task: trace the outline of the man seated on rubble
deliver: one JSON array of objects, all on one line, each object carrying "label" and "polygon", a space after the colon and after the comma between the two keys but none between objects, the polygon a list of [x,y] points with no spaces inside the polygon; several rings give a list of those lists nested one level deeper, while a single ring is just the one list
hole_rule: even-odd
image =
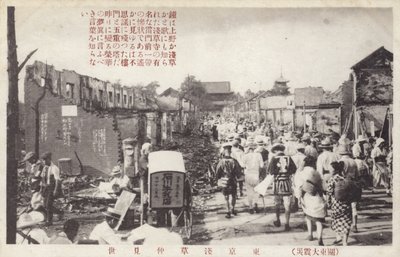
[{"label": "man seated on rubble", "polygon": [[21,161],[21,163],[28,163],[28,165],[26,165],[27,173],[31,175],[29,176],[36,177],[40,177],[43,169],[44,164],[43,163],[40,159],[39,161],[37,157],[34,152],[28,152],[25,156]]},{"label": "man seated on rubble", "polygon": [[117,193],[117,194],[121,192],[124,188],[128,188],[129,183],[129,179],[128,176],[122,174],[121,167],[118,165],[114,167],[111,174],[111,178],[109,183],[111,184],[113,192]]},{"label": "man seated on rubble", "polygon": [[61,232],[57,234],[50,239],[49,244],[73,244],[75,239],[77,236],[79,228],[79,224],[76,220],[72,219],[69,219],[64,223],[63,228],[63,232]]},{"label": "man seated on rubble", "polygon": [[105,221],[95,226],[89,237],[90,240],[97,240],[99,245],[100,244],[121,244],[121,240],[122,236],[121,235],[117,235],[116,230],[113,230],[116,228],[121,217],[121,214],[115,209],[111,207],[109,207],[106,212],[102,212],[105,217]]}]

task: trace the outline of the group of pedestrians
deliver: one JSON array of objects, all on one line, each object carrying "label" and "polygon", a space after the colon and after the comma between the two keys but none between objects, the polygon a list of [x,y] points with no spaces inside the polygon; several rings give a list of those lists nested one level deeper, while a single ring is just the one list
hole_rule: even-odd
[{"label": "group of pedestrians", "polygon": [[[258,213],[257,199],[272,194],[274,198],[276,218],[272,224],[277,227],[281,227],[281,207],[284,206],[284,231],[290,231],[290,215],[300,207],[304,214],[308,232],[307,239],[311,241],[317,239],[319,245],[323,245],[323,226],[329,213],[331,220],[331,228],[336,234],[335,244],[341,244],[346,245],[350,231],[358,232],[357,210],[363,189],[370,189],[372,193],[383,186],[390,197],[392,190],[392,154],[384,139],[380,138],[367,137],[362,135],[352,141],[345,135],[340,135],[333,132],[326,136],[314,131],[297,133],[273,126],[269,124],[262,124],[258,126],[253,122],[246,121],[224,120],[220,116],[211,120],[214,122],[212,128],[217,130],[212,136],[221,143],[221,157],[216,169],[218,181],[227,202],[227,210],[226,219],[238,214],[235,208],[237,198],[243,195],[243,180],[250,214]],[[315,223],[317,231],[313,232],[313,223]],[[218,132],[218,127],[224,129]],[[267,189],[272,187],[272,192]]]}]

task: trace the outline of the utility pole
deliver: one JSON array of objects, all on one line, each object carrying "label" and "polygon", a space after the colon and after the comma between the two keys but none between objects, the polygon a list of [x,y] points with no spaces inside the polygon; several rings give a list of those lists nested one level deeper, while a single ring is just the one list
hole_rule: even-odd
[{"label": "utility pole", "polygon": [[19,128],[19,110],[18,87],[18,75],[31,56],[37,51],[37,49],[31,52],[20,65],[18,65],[15,29],[15,6],[7,7],[7,31],[8,57],[8,93],[7,116],[7,186],[6,184],[7,192],[6,218],[7,224],[7,235],[6,240],[7,244],[16,244],[16,211],[18,182],[17,171],[17,164],[16,143],[20,129]]},{"label": "utility pole", "polygon": [[16,144],[17,134],[19,130],[18,95],[18,71],[17,50],[15,32],[15,19],[14,15],[15,11],[15,7],[7,7],[7,14],[8,15],[7,22],[8,53],[8,91],[7,130],[7,207],[7,244],[15,244],[16,240],[16,213],[17,191],[18,180],[17,173],[17,167]]},{"label": "utility pole", "polygon": [[303,116],[304,120],[304,125],[303,123],[304,128],[302,129],[304,129],[304,133],[306,133],[306,117],[305,104],[305,100],[303,103],[303,112],[304,118]]},{"label": "utility pole", "polygon": [[358,123],[357,106],[357,98],[356,91],[357,79],[356,74],[354,70],[352,70],[353,84],[353,115],[354,133],[354,139],[357,139],[358,135]]}]

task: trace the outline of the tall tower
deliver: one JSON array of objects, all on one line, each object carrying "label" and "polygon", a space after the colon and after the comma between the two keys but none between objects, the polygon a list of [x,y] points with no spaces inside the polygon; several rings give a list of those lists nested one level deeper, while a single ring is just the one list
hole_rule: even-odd
[{"label": "tall tower", "polygon": [[279,88],[282,87],[287,87],[287,83],[290,81],[288,80],[283,77],[282,68],[281,69],[281,74],[279,78],[275,80],[275,84],[274,86]]}]

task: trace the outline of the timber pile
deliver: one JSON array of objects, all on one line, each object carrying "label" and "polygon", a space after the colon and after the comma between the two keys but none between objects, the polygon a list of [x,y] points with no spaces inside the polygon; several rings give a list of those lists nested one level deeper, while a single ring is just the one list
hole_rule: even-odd
[{"label": "timber pile", "polygon": [[187,172],[188,170],[189,177],[193,190],[194,194],[200,193],[211,193],[217,191],[216,184],[215,174],[214,172],[216,164],[218,161],[218,150],[207,136],[190,135],[184,136],[179,135],[174,138],[174,142],[169,143],[162,147],[166,150],[172,150],[182,152]]}]

